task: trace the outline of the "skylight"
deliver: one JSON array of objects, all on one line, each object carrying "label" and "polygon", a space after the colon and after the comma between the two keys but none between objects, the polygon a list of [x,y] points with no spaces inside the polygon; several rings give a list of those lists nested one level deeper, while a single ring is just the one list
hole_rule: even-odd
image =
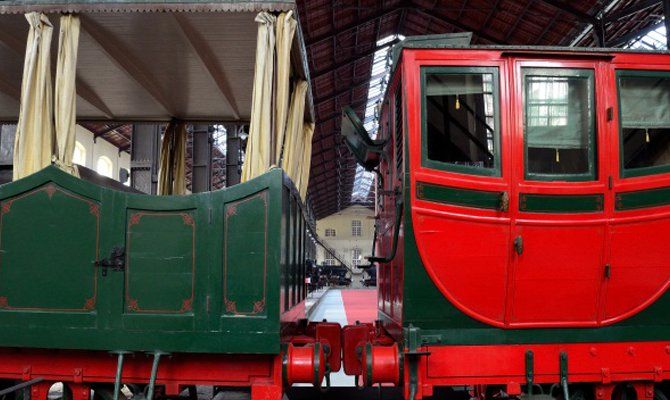
[{"label": "skylight", "polygon": [[643,36],[628,43],[625,48],[635,49],[654,50],[667,50],[666,33],[666,29],[664,25],[660,25],[660,26],[648,33]]},{"label": "skylight", "polygon": [[[364,119],[363,121],[365,128],[372,139],[376,138],[379,125],[379,106],[386,89],[390,77],[391,57],[391,50],[393,42],[397,39],[401,40],[405,37],[401,35],[390,35],[376,42],[378,49],[374,54],[369,87]],[[366,171],[359,164],[356,170],[351,199],[351,203],[366,203],[371,189],[374,182],[374,173]]]}]

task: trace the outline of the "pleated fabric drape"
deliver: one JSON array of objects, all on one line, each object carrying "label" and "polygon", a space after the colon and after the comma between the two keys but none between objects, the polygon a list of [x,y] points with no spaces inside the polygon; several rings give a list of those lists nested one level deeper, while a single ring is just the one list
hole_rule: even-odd
[{"label": "pleated fabric drape", "polygon": [[185,167],[186,163],[186,144],[187,136],[186,123],[179,121],[172,121],[167,126],[163,137],[160,156],[158,195],[182,195],[186,193]]},{"label": "pleated fabric drape", "polygon": [[260,12],[255,19],[259,25],[258,30],[255,71],[252,98],[252,106],[249,133],[242,172],[241,181],[245,182],[267,171],[272,164],[271,156],[271,147],[273,143],[272,116],[275,40],[275,29],[276,17],[266,12]]},{"label": "pleated fabric drape", "polygon": [[15,136],[14,153],[13,179],[17,180],[40,170],[50,164],[54,150],[53,101],[50,62],[50,49],[52,37],[53,27],[46,15],[35,12],[26,14],[29,27],[21,90],[21,99],[18,122]]},{"label": "pleated fabric drape", "polygon": [[274,132],[275,148],[271,164],[275,165],[279,165],[282,158],[282,150],[285,144],[285,138],[287,127],[287,121],[289,110],[290,86],[291,58],[291,49],[297,25],[297,21],[293,17],[293,11],[278,15],[276,26],[276,64],[277,64],[275,88],[275,113]]},{"label": "pleated fabric drape", "polygon": [[300,174],[299,172],[297,187],[303,200],[306,198],[308,188],[311,162],[313,133],[315,129],[315,123],[305,123],[303,129],[303,144],[304,142],[303,158],[300,167]]},{"label": "pleated fabric drape", "polygon": [[306,81],[300,81],[296,83],[291,97],[290,110],[287,123],[286,135],[281,166],[297,186],[298,184],[299,167],[303,159],[304,137],[303,133],[305,106],[305,101],[308,85]]},{"label": "pleated fabric drape", "polygon": [[78,172],[72,161],[74,151],[76,136],[75,126],[76,122],[76,73],[80,26],[79,16],[68,14],[60,17],[59,44],[56,71],[54,104],[55,130],[56,142],[54,160],[58,167],[78,177]]}]

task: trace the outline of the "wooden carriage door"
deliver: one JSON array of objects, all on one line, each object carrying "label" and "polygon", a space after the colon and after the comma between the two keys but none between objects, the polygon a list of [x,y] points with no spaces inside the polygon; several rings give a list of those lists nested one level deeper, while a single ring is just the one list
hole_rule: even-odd
[{"label": "wooden carriage door", "polygon": [[513,143],[514,199],[514,214],[511,240],[513,276],[509,294],[506,320],[509,326],[590,326],[598,323],[598,304],[605,271],[604,251],[607,229],[605,202],[607,175],[604,162],[606,110],[598,95],[603,85],[599,61],[573,62],[545,62],[516,60],[514,64],[515,112],[515,125]]}]

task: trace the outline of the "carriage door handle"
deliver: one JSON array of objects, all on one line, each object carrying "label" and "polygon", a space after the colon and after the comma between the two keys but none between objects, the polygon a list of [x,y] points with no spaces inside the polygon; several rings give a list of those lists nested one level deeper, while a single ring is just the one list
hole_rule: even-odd
[{"label": "carriage door handle", "polygon": [[518,255],[521,255],[522,254],[524,249],[523,244],[523,239],[520,235],[515,238],[513,243],[514,247],[515,250]]}]

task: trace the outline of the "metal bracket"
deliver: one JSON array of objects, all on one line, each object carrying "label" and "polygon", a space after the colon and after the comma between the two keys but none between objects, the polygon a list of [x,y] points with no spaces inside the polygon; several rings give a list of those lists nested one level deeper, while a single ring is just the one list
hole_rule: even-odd
[{"label": "metal bracket", "polygon": [[525,364],[526,386],[527,393],[530,400],[533,394],[534,374],[534,354],[532,350],[527,350],[525,354]]},{"label": "metal bracket", "polygon": [[102,267],[102,275],[103,277],[107,276],[107,271],[109,267],[114,271],[125,271],[125,247],[121,246],[114,246],[111,251],[110,256],[104,259],[94,262],[95,267]]},{"label": "metal bracket", "polygon": [[409,366],[409,377],[410,395],[409,400],[415,400],[419,386],[418,369],[418,362],[420,357],[430,355],[430,352],[418,351],[417,350],[420,346],[421,339],[420,330],[412,325],[410,324],[406,333],[408,351],[404,352],[404,354],[407,358]]},{"label": "metal bracket", "polygon": [[563,392],[564,399],[569,400],[570,398],[568,388],[568,356],[566,352],[560,352],[559,357],[560,382]]},{"label": "metal bracket", "polygon": [[19,384],[10,387],[2,390],[0,390],[0,396],[3,396],[31,386],[37,383],[44,381],[44,377],[39,377],[28,381],[19,383]]}]

